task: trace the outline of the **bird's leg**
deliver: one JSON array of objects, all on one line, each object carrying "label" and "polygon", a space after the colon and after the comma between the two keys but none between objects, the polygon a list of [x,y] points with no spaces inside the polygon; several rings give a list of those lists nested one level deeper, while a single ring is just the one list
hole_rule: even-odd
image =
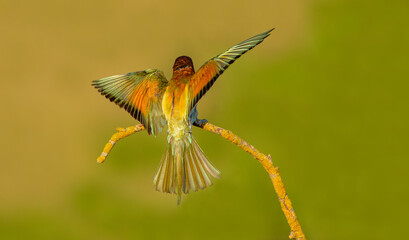
[{"label": "bird's leg", "polygon": [[204,128],[202,127],[207,123],[209,122],[205,119],[199,119],[198,116],[198,112],[196,106],[191,110],[191,112],[189,116],[190,122],[195,126],[200,128]]}]

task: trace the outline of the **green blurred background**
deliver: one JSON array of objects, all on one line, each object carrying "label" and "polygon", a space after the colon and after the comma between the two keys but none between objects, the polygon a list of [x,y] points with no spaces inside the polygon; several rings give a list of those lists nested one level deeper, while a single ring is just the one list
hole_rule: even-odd
[{"label": "green blurred background", "polygon": [[409,195],[408,181],[409,37],[409,1],[242,1],[118,1],[4,1],[0,2],[0,64],[2,92],[1,96],[0,239],[288,239],[289,229],[268,176],[257,160],[216,135],[194,128],[195,138],[213,163],[222,171],[222,177],[211,188],[184,197],[179,207],[174,196],[155,192],[152,182],[166,144],[165,133],[154,139],[143,131],[119,142],[103,166],[96,163],[96,158],[117,126],[129,126],[137,123],[127,113],[102,97],[90,86],[91,80],[116,74],[158,67],[170,78],[173,61],[179,55],[191,55],[197,68],[208,59],[237,43],[272,27],[277,28],[264,42],[232,65],[198,104],[199,114],[213,123],[233,131],[265,153],[270,153],[281,174],[304,231],[309,239],[391,239],[406,235]]}]

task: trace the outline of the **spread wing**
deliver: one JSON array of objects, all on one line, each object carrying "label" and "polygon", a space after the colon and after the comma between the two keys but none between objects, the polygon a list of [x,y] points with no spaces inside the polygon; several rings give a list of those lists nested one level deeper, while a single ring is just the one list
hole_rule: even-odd
[{"label": "spread wing", "polygon": [[149,69],[149,70],[127,73],[128,74],[116,75],[92,81],[92,84],[101,94],[127,111],[135,118],[144,125],[149,134],[155,135],[161,131],[166,122],[162,110],[162,97],[168,83],[162,71]]},{"label": "spread wing", "polygon": [[190,104],[190,110],[194,107],[200,99],[210,88],[221,74],[237,59],[242,55],[253,48],[257,45],[261,43],[264,39],[270,35],[270,32],[275,29],[273,28],[246,40],[230,48],[226,51],[220,54],[206,62],[194,75],[189,83],[192,90],[193,88],[193,94],[192,101]]}]

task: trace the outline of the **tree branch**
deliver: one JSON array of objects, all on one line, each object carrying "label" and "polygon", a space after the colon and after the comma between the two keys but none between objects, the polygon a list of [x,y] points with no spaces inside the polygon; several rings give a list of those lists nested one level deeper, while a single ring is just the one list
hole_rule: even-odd
[{"label": "tree branch", "polygon": [[295,213],[291,201],[286,192],[283,182],[279,173],[279,169],[273,165],[270,155],[266,156],[254,147],[230,131],[216,126],[207,122],[202,128],[207,131],[217,134],[236,145],[245,151],[251,154],[264,168],[268,173],[272,181],[273,185],[278,197],[283,212],[291,229],[290,239],[304,240],[306,239]]},{"label": "tree branch", "polygon": [[117,129],[117,133],[113,134],[109,141],[108,142],[105,146],[101,154],[97,159],[98,164],[99,163],[103,163],[113,147],[117,141],[118,141],[128,136],[145,129],[143,125],[141,124],[138,125],[125,128],[118,127]]},{"label": "tree branch", "polygon": [[[268,173],[278,197],[283,212],[291,229],[291,232],[289,236],[290,239],[302,240],[306,239],[295,213],[290,199],[287,194],[282,180],[278,168],[274,166],[270,155],[266,156],[254,147],[230,131],[216,126],[207,122],[201,128],[207,131],[217,134],[236,145],[253,156],[264,168]],[[117,128],[118,132],[114,134],[104,148],[104,149],[97,161],[102,164],[114,145],[117,141],[130,135],[145,129],[142,124],[141,124],[123,129],[125,128]]]}]

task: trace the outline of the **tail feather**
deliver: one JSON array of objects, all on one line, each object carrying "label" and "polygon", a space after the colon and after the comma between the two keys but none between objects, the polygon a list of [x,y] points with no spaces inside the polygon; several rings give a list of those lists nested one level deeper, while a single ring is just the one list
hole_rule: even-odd
[{"label": "tail feather", "polygon": [[154,179],[154,183],[157,191],[176,194],[180,197],[182,192],[186,194],[191,191],[195,191],[206,188],[212,184],[211,176],[217,178],[218,178],[220,173],[206,157],[191,135],[192,134],[186,134],[182,139],[176,140],[171,137],[167,148],[162,158],[162,161],[158,171]]},{"label": "tail feather", "polygon": [[[220,173],[218,169],[214,167],[214,165],[209,161],[203,161],[203,166],[207,171],[209,173],[214,177],[217,178],[219,178]],[[194,140],[193,143],[196,149],[199,149],[195,152],[200,155],[199,158],[203,158],[206,159],[206,157],[201,149]]]},{"label": "tail feather", "polygon": [[[191,162],[192,161],[196,171],[196,176],[198,179],[198,189],[202,189],[213,184],[205,169],[203,165],[205,164],[204,161],[200,161],[204,158],[200,156],[199,155],[198,150],[201,150],[197,148],[192,148],[197,151],[192,151],[193,158],[191,158]],[[197,146],[192,146],[195,147]]]}]

